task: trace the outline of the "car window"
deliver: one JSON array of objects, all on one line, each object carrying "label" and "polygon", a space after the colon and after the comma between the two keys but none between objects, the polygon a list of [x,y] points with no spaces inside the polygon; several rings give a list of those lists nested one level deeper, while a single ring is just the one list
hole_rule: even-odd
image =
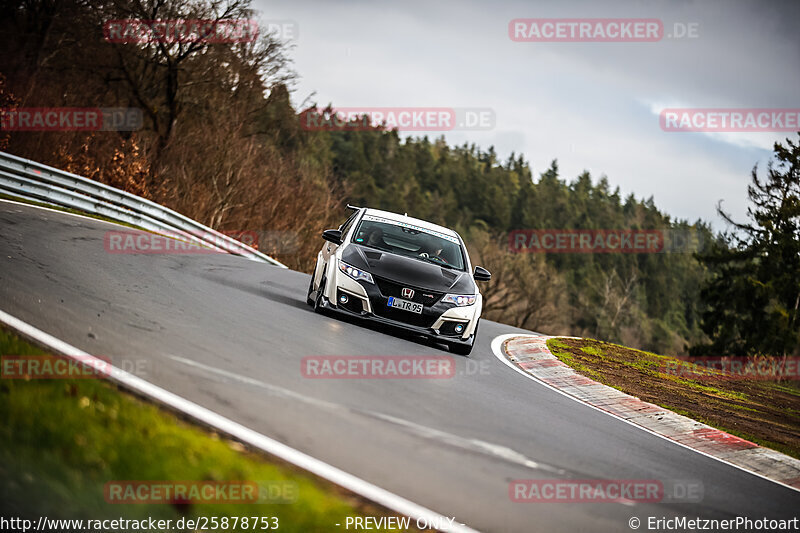
[{"label": "car window", "polygon": [[464,260],[460,244],[457,239],[451,236],[408,224],[401,224],[386,220],[379,220],[371,216],[365,216],[360,223],[353,237],[352,242],[365,246],[413,258],[418,260],[464,271]]}]

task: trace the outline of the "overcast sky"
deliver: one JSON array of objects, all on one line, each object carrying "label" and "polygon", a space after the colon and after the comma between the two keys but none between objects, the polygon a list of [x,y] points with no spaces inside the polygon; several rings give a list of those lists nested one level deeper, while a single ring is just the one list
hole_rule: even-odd
[{"label": "overcast sky", "polygon": [[[450,144],[475,143],[485,149],[492,145],[503,159],[512,152],[523,153],[537,177],[557,158],[563,179],[571,180],[586,169],[595,181],[604,174],[613,185],[642,199],[654,195],[657,206],[676,218],[704,219],[723,229],[715,208],[718,201],[739,218],[745,216],[746,188],[753,165],[766,166],[774,142],[797,137],[794,133],[725,133],[663,132],[658,121],[663,108],[800,108],[800,1],[606,1],[461,1],[253,0],[262,21],[291,20],[298,25],[291,57],[299,77],[294,96],[295,105],[307,101],[340,107],[415,107],[492,108],[497,122],[489,131],[452,131],[444,134]],[[658,42],[595,43],[591,42],[513,42],[508,35],[508,22],[517,18],[656,18],[663,21],[665,38]],[[696,38],[675,39],[675,24],[694,24]]]}]

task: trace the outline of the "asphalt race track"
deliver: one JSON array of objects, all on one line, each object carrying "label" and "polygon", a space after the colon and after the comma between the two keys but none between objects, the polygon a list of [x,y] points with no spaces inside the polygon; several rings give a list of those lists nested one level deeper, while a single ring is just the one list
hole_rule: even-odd
[{"label": "asphalt race track", "polygon": [[[94,355],[107,356],[120,367],[229,418],[404,497],[482,531],[629,531],[628,518],[679,516],[710,518],[792,518],[800,506],[799,493],[679,446],[582,405],[512,371],[492,354],[489,343],[497,336],[521,330],[483,320],[471,358],[455,356],[457,375],[449,379],[305,379],[301,374],[301,358],[317,355],[450,355],[439,347],[319,315],[304,304],[309,276],[228,255],[110,254],[103,247],[104,232],[121,228],[102,222],[0,201],[0,309]],[[695,503],[514,503],[509,496],[510,480],[539,478],[604,479],[652,479],[702,484],[703,500]]]}]

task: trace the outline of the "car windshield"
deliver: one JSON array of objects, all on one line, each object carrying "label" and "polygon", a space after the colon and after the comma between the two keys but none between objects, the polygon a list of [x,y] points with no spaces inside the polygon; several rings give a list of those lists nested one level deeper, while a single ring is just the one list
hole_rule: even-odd
[{"label": "car windshield", "polygon": [[464,271],[464,260],[460,245],[456,237],[426,229],[410,224],[379,219],[368,215],[363,218],[355,232],[353,242],[358,244],[431,263]]}]

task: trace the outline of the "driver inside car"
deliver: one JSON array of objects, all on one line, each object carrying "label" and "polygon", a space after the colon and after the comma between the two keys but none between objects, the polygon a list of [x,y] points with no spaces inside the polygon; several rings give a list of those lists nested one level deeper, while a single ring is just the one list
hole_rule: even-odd
[{"label": "driver inside car", "polygon": [[445,263],[449,263],[441,256],[443,250],[440,246],[434,245],[429,245],[426,249],[419,254],[421,258],[432,259]]},{"label": "driver inside car", "polygon": [[367,239],[367,244],[371,246],[380,247],[385,247],[386,245],[383,239],[383,232],[380,228],[376,227],[371,230]]}]

